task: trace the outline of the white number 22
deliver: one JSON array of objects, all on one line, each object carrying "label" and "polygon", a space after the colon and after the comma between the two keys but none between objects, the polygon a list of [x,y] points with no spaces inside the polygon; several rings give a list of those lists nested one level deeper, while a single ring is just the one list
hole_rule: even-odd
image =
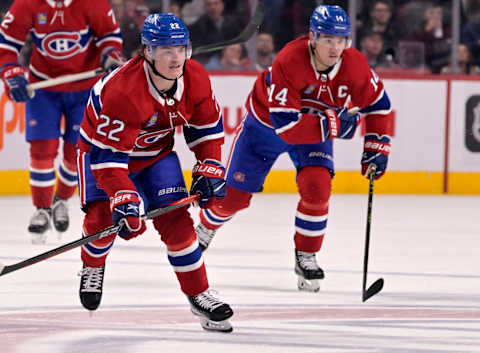
[{"label": "white number 22", "polygon": [[11,24],[14,20],[14,16],[9,12],[7,12],[4,17],[3,21],[0,25],[6,29],[8,29],[10,23]]},{"label": "white number 22", "polygon": [[124,131],[123,130],[125,126],[124,122],[116,119],[111,122],[111,125],[116,128],[112,128],[108,133],[102,130],[110,125],[110,118],[107,116],[102,114],[100,117],[105,122],[100,123],[97,127],[96,133],[100,135],[105,136],[109,139],[115,141],[120,141],[120,140],[115,134],[119,132]]}]

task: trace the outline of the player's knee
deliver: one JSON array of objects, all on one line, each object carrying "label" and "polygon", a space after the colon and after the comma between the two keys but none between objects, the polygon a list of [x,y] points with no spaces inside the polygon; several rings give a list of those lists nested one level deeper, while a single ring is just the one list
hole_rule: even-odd
[{"label": "player's knee", "polygon": [[[83,224],[84,233],[86,236],[97,233],[108,227],[112,225],[112,217],[110,209],[109,202],[105,200],[103,201],[97,201],[89,203],[87,206]],[[103,243],[107,244],[112,241],[115,235],[111,235],[100,239],[95,242],[97,245],[101,245]]]},{"label": "player's knee", "polygon": [[299,171],[297,178],[298,189],[301,197],[301,201],[305,207],[312,209],[328,207],[328,204],[331,192],[331,176],[329,170],[326,168],[318,166],[308,166]]},{"label": "player's knee", "polygon": [[59,143],[58,139],[48,139],[46,140],[38,140],[30,141],[30,156],[33,161],[43,161],[47,162],[52,161],[56,158],[58,151],[58,147]]},{"label": "player's knee", "polygon": [[196,238],[194,227],[194,223],[186,207],[184,207],[154,218],[153,223],[154,227],[160,235],[162,240],[167,246],[169,250],[183,249],[191,244]]},{"label": "player's knee", "polygon": [[240,190],[227,186],[227,189],[225,198],[217,201],[212,208],[212,209],[216,214],[224,216],[228,216],[232,215],[241,210],[249,207],[252,196],[252,193],[247,192]]}]

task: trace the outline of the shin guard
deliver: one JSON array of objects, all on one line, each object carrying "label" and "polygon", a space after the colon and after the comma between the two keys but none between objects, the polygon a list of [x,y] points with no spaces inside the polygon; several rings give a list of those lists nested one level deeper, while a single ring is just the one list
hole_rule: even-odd
[{"label": "shin guard", "polygon": [[243,209],[247,209],[250,203],[253,194],[227,186],[226,195],[224,199],[216,200],[210,209],[202,209],[200,212],[200,221],[207,229],[214,230],[219,228],[233,217],[234,214]]},{"label": "shin guard", "polygon": [[201,249],[196,238],[193,222],[188,212],[186,206],[155,218],[153,222],[155,228],[161,236],[162,241],[167,245],[168,259],[174,270],[180,285],[183,293],[189,296],[194,296],[207,290],[209,286]]},{"label": "shin guard", "polygon": [[[112,217],[110,209],[109,202],[105,200],[89,203],[87,207],[87,212],[84,218],[83,229],[83,235],[84,237],[98,232],[112,225]],[[81,247],[81,258],[84,264],[89,267],[99,267],[105,265],[106,258],[111,249],[117,234],[113,234],[108,236],[86,244]]]},{"label": "shin guard", "polygon": [[302,169],[297,176],[297,183],[301,199],[298,204],[295,221],[295,228],[296,230],[294,238],[296,249],[302,251],[310,253],[314,253],[320,250],[325,233],[328,215],[328,208],[331,191],[331,177],[329,172],[326,168],[317,166],[310,166]]},{"label": "shin guard", "polygon": [[30,184],[32,195],[33,205],[38,208],[49,208],[52,204],[55,181],[54,161],[56,157],[59,143],[58,139],[51,139],[47,140],[35,140],[30,142]]},{"label": "shin guard", "polygon": [[65,199],[69,199],[74,193],[77,186],[76,154],[75,144],[65,141],[63,147],[63,157],[59,167],[57,183],[56,189],[56,193],[60,198]]}]

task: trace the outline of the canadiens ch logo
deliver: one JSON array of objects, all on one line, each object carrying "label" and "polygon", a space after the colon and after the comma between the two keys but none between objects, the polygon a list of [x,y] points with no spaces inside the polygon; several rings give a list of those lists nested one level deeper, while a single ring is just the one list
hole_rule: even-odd
[{"label": "canadiens ch logo", "polygon": [[165,130],[150,132],[142,134],[138,137],[134,145],[138,148],[145,148],[149,147],[156,142],[174,131],[174,130],[170,129],[166,129],[168,130]]},{"label": "canadiens ch logo", "polygon": [[245,180],[245,174],[237,171],[233,175],[234,179],[238,182],[244,182]]},{"label": "canadiens ch logo", "polygon": [[75,55],[80,52],[83,48],[80,44],[81,36],[79,33],[65,32],[55,32],[45,36],[42,42],[41,46],[43,51],[49,56],[56,59],[66,59],[71,57]]}]

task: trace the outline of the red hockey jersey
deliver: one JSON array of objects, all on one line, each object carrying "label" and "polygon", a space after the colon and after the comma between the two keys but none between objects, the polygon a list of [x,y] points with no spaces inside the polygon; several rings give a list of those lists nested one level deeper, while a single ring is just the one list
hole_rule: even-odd
[{"label": "red hockey jersey", "polygon": [[391,135],[390,102],[381,81],[375,72],[370,68],[366,59],[359,51],[353,48],[346,49],[343,53],[341,58],[328,72],[319,72],[315,69],[313,54],[308,43],[308,37],[302,37],[287,44],[278,54],[272,67],[266,70],[257,78],[254,87],[247,100],[246,107],[249,113],[265,125],[275,129],[276,133],[288,143],[297,144],[318,143],[321,139],[321,132],[318,117],[318,112],[329,108],[334,109],[344,107],[350,108],[355,107],[366,115],[367,131],[385,135]]},{"label": "red hockey jersey", "polygon": [[208,158],[221,161],[221,146],[224,140],[223,124],[220,108],[212,92],[210,81],[207,72],[199,63],[193,60],[186,60],[184,75],[177,80],[174,97],[166,97],[159,92],[153,84],[147,69],[147,64],[143,58],[137,57],[112,73],[101,78],[92,89],[80,131],[79,148],[85,152],[90,152],[90,163],[92,171],[100,185],[109,196],[113,196],[117,190],[136,190],[128,177],[129,172],[136,172],[149,166],[172,151],[176,126],[183,126],[183,132],[188,146],[195,154],[197,159],[202,161]]},{"label": "red hockey jersey", "polygon": [[[18,56],[30,32],[33,44],[29,80],[33,82],[49,79],[68,74],[72,74],[99,68],[100,64],[100,53],[107,47],[115,47],[121,51],[122,45],[122,40],[119,28],[108,0],[66,0],[62,1],[50,0],[15,0],[0,26],[0,71],[10,65],[18,63]],[[92,86],[96,78],[57,86],[48,89],[60,91],[74,91],[87,89]]]}]

